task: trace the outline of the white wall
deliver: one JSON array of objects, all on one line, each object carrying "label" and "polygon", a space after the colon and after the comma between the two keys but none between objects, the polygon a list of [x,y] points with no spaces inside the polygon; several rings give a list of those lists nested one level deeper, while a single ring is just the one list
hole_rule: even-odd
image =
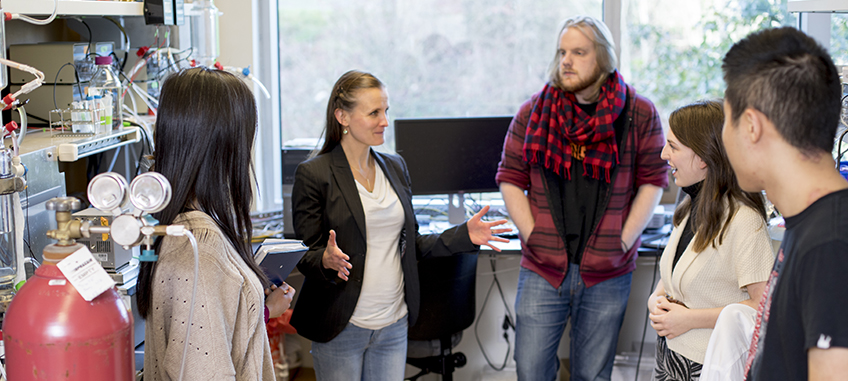
[{"label": "white wall", "polygon": [[254,199],[254,209],[265,212],[282,209],[282,188],[280,138],[279,97],[275,96],[279,90],[278,57],[277,51],[278,41],[276,33],[277,14],[272,1],[264,0],[215,0],[214,3],[221,13],[219,20],[220,62],[225,66],[244,68],[249,66],[252,74],[260,80],[272,95],[272,99],[267,99],[258,87],[254,86],[259,117],[259,123],[254,151],[254,163],[256,171],[256,182],[259,188]]}]

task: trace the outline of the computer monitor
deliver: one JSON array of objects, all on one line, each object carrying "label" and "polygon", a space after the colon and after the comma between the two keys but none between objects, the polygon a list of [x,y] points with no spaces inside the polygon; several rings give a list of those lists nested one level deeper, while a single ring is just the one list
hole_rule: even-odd
[{"label": "computer monitor", "polygon": [[461,197],[463,193],[490,192],[497,192],[499,189],[495,181],[495,176],[500,159],[504,141],[512,116],[489,116],[483,117],[397,119],[393,122],[395,126],[396,151],[406,161],[412,184],[412,192],[416,195],[446,194],[458,196],[456,202],[449,203],[454,209],[449,211],[451,223],[464,220],[464,206]]}]

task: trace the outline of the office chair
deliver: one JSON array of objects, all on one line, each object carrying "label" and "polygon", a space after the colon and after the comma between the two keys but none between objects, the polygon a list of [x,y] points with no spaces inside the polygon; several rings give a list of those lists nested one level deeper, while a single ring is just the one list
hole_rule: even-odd
[{"label": "office chair", "polygon": [[407,363],[422,370],[406,380],[414,381],[424,374],[434,373],[442,375],[442,380],[452,381],[452,374],[454,370],[467,364],[465,354],[450,352],[458,344],[463,330],[471,326],[475,318],[475,303],[477,255],[473,254],[460,254],[447,257],[428,258],[418,263],[421,297],[420,312],[416,324],[409,328],[409,338]]}]

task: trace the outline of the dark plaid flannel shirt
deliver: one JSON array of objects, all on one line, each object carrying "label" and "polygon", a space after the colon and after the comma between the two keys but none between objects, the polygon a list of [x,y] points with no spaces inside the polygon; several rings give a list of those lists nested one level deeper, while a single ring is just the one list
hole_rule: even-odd
[{"label": "dark plaid flannel shirt", "polygon": [[[632,271],[636,268],[637,249],[641,243],[638,239],[627,253],[621,250],[621,231],[639,186],[649,184],[664,188],[668,186],[667,163],[659,157],[665,141],[660,118],[653,104],[647,99],[637,94],[627,85],[629,104],[619,117],[629,118],[630,128],[619,150],[619,163],[613,179],[610,198],[599,224],[587,242],[580,265],[580,274],[587,287]],[[505,141],[501,160],[496,177],[497,183],[506,182],[513,184],[527,191],[535,226],[527,241],[522,240],[522,254],[521,265],[535,272],[547,280],[553,287],[559,287],[567,273],[569,263],[564,243],[555,226],[545,192],[544,176],[540,166],[531,166],[522,158],[527,123],[534,103],[540,94],[536,94],[522,105],[511,123]]]}]

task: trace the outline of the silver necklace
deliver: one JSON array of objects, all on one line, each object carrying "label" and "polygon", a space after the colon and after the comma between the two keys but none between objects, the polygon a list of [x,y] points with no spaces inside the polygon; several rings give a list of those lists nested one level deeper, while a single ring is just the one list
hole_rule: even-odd
[{"label": "silver necklace", "polygon": [[[359,165],[359,169],[358,170],[361,176],[366,180],[367,188],[371,189],[370,179],[369,175],[364,172],[361,165]],[[366,169],[368,167],[367,163],[366,165]]]}]

